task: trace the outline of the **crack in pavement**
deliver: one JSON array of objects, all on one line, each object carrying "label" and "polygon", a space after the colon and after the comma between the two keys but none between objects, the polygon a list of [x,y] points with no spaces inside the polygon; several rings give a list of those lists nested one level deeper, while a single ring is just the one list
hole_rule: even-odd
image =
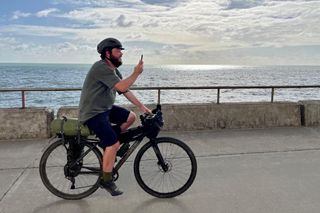
[{"label": "crack in pavement", "polygon": [[23,170],[13,182],[9,187],[7,191],[1,196],[0,201],[0,205],[1,203],[4,199],[6,196],[11,190],[23,175],[26,171],[30,169],[39,168],[39,167],[32,166],[30,165],[34,165],[35,162],[39,160],[39,159],[37,156],[27,167],[17,168],[8,168],[0,169],[0,171],[13,170],[19,170],[23,169]]},{"label": "crack in pavement", "polygon": [[20,178],[25,172],[28,168],[25,168],[20,174],[19,176],[18,174],[18,176],[8,189],[2,196],[0,199],[0,204],[2,201],[10,191],[13,187],[18,181]]}]

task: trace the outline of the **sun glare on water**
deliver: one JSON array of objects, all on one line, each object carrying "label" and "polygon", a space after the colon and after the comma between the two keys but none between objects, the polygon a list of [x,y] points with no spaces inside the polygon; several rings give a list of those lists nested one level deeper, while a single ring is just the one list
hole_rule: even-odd
[{"label": "sun glare on water", "polygon": [[182,71],[187,70],[185,71],[200,70],[214,70],[231,69],[235,69],[240,68],[243,66],[231,65],[164,65],[163,68],[174,70],[178,70]]}]

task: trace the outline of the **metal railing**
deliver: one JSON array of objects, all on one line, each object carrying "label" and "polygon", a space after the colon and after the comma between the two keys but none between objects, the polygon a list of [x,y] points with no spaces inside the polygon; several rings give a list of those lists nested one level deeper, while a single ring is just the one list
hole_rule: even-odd
[{"label": "metal railing", "polygon": [[[292,86],[288,85],[286,86],[206,86],[184,87],[133,87],[129,89],[134,90],[155,90],[158,92],[157,103],[160,104],[161,96],[161,91],[164,90],[217,90],[217,94],[216,103],[220,105],[220,102],[221,90],[226,89],[270,89],[271,94],[271,98],[270,102],[273,103],[274,101],[275,89],[293,89],[316,88],[320,88],[320,85],[314,85]],[[22,108],[26,107],[25,101],[26,103],[26,92],[57,91],[81,91],[82,88],[0,88],[0,92],[21,92],[21,96]]]}]

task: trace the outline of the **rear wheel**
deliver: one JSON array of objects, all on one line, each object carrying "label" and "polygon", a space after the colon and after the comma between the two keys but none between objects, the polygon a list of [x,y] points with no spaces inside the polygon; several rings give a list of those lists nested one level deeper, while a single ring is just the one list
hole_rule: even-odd
[{"label": "rear wheel", "polygon": [[[100,151],[90,143],[84,143],[83,153],[89,151],[82,159],[77,162],[68,162],[67,153],[68,144],[65,146],[62,140],[58,140],[52,144],[46,149],[41,158],[39,168],[40,176],[43,183],[50,192],[59,197],[70,200],[81,199],[88,196],[97,190],[99,186],[100,175],[102,166],[101,161],[102,157]],[[93,149],[90,152],[89,149]]]},{"label": "rear wheel", "polygon": [[[196,176],[197,170],[197,164],[196,159],[191,149],[186,144],[179,140],[172,138],[158,138],[144,145],[138,152],[134,162],[134,174],[139,185],[148,193],[156,197],[163,198],[167,198],[174,197],[183,193],[191,186]],[[157,156],[156,152],[160,151],[162,157]],[[159,159],[164,161],[164,167],[159,161]]]}]

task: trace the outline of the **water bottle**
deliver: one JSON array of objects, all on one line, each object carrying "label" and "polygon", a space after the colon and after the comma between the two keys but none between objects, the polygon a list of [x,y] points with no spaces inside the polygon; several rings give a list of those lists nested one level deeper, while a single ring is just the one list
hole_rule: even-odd
[{"label": "water bottle", "polygon": [[117,152],[117,156],[121,157],[125,156],[124,155],[128,150],[130,146],[130,144],[128,143],[124,143]]}]

